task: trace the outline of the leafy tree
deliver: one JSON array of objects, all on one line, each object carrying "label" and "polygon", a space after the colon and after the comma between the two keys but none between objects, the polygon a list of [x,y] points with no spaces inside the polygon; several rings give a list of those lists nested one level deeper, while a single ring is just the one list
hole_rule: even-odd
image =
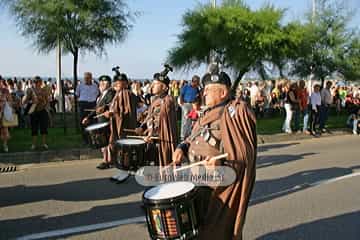
[{"label": "leafy tree", "polygon": [[77,72],[79,53],[92,52],[101,55],[105,53],[105,46],[109,43],[115,44],[123,41],[131,27],[131,22],[133,18],[133,14],[127,11],[125,3],[121,0],[4,0],[8,5],[11,12],[15,17],[18,26],[23,36],[33,39],[35,47],[41,52],[47,53],[55,49],[59,40],[62,45],[64,52],[72,54],[73,58],[73,71],[74,85],[76,89],[78,76]]},{"label": "leafy tree", "polygon": [[336,4],[332,3],[328,0],[321,0],[317,2],[319,7],[315,18],[308,17],[308,21],[304,27],[305,30],[302,41],[298,49],[298,53],[295,57],[294,62],[294,68],[293,73],[303,77],[313,74],[324,83],[326,77],[330,76],[334,73],[338,72],[348,77],[350,76],[355,77],[356,67],[355,65],[350,63],[349,61],[358,61],[359,55],[356,56],[356,46],[358,46],[356,42],[358,38],[354,31],[346,29],[350,18],[349,12],[344,8],[342,4]]},{"label": "leafy tree", "polygon": [[238,74],[233,84],[233,89],[235,89],[244,74],[253,69],[257,69],[264,74],[264,61],[279,59],[279,66],[286,51],[281,52],[278,48],[286,47],[290,49],[289,42],[293,40],[283,30],[281,23],[284,12],[282,9],[277,9],[270,5],[266,5],[258,10],[253,11],[241,1],[230,0],[223,2],[223,5],[214,9],[208,5],[203,5],[193,10],[186,12],[182,21],[183,31],[178,37],[178,42],[176,47],[172,48],[169,52],[168,61],[177,68],[181,68],[187,70],[209,62],[209,51],[215,51],[218,61],[222,64],[224,68],[229,68],[233,70]]},{"label": "leafy tree", "polygon": [[339,59],[339,66],[340,66],[338,71],[343,75],[346,80],[360,80],[360,38],[357,36],[351,41],[348,47],[344,51],[344,55],[339,56],[338,61]]}]

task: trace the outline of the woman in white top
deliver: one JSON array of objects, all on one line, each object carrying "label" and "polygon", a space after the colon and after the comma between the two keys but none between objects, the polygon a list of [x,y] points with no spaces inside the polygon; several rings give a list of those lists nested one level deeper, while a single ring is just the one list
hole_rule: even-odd
[{"label": "woman in white top", "polygon": [[310,118],[310,122],[309,127],[310,125],[310,131],[312,135],[317,136],[318,136],[318,132],[316,129],[316,124],[320,123],[319,122],[319,111],[321,104],[320,86],[319,84],[315,84],[314,87],[314,91],[311,95],[310,99],[311,113]]}]

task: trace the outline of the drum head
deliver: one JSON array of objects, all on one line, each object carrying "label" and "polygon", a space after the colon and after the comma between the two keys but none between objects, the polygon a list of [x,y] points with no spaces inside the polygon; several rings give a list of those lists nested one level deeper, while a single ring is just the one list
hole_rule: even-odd
[{"label": "drum head", "polygon": [[98,129],[100,129],[109,125],[109,122],[103,122],[105,123],[101,123],[93,124],[91,125],[84,129],[87,131],[92,131]]},{"label": "drum head", "polygon": [[145,141],[140,139],[119,139],[121,140],[117,140],[116,143],[116,144],[121,146],[122,145],[141,145],[145,144]]},{"label": "drum head", "polygon": [[191,191],[195,188],[194,184],[190,182],[171,182],[154,187],[148,190],[144,193],[144,198],[151,200],[162,200],[175,198],[185,194]]}]

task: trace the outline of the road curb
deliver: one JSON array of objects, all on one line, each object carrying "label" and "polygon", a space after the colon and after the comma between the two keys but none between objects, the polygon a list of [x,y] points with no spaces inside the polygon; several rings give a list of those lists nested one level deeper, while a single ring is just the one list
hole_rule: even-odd
[{"label": "road curb", "polygon": [[326,137],[331,137],[352,134],[350,133],[352,132],[347,129],[336,129],[338,130],[334,130],[329,133],[325,133],[323,134],[319,137],[315,137],[311,135],[307,135],[302,133],[296,133],[290,134],[284,133],[268,135],[258,135],[258,144],[276,143],[281,142],[301,140],[316,139],[320,139]]},{"label": "road curb", "polygon": [[[102,157],[100,150],[96,150],[87,148],[82,148],[80,149],[54,150],[38,152],[26,152],[8,153],[4,153],[0,154],[0,173],[12,171],[16,171],[16,170],[21,168],[21,165],[34,164],[57,162],[77,161],[86,160],[90,160],[101,159]],[[316,137],[310,135],[300,134],[291,134],[279,133],[281,134],[263,135],[258,135],[258,145],[264,144],[284,142],[289,141],[304,140],[313,139]],[[320,138],[347,135],[350,133],[348,129],[338,129],[331,131],[331,133],[322,134]]]},{"label": "road curb", "polygon": [[2,172],[1,170],[9,167],[30,164],[35,164],[57,162],[74,161],[85,160],[89,160],[102,158],[102,154],[101,154],[100,150],[97,150],[85,148],[86,149],[77,149],[55,150],[51,150],[39,152],[28,152],[6,153],[0,154],[0,173]]}]

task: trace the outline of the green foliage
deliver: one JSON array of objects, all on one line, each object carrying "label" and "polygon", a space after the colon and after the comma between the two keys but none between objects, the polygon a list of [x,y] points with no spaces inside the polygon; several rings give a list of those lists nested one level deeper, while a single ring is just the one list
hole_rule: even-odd
[{"label": "green foliage", "polygon": [[129,20],[130,14],[124,11],[125,7],[123,1],[119,0],[16,0],[10,2],[10,9],[15,17],[23,35],[34,39],[35,45],[39,51],[47,53],[55,48],[59,38],[66,52],[71,52],[73,55],[80,50],[89,51],[100,54],[104,52],[106,43],[114,43],[123,41],[130,27]]},{"label": "green foliage", "polygon": [[293,40],[294,36],[290,36],[287,34],[295,29],[295,25],[283,27],[281,21],[284,14],[284,10],[276,8],[270,5],[266,5],[254,12],[241,1],[232,0],[234,1],[224,1],[223,5],[214,9],[208,5],[202,6],[194,10],[188,11],[183,17],[182,25],[184,30],[178,37],[178,45],[169,51],[168,61],[177,68],[189,69],[197,67],[201,64],[209,62],[209,51],[215,51],[218,59],[225,68],[230,68],[239,74],[234,84],[235,88],[244,74],[252,69],[263,70],[263,61],[271,61],[275,59],[280,63],[284,57],[293,47],[297,42]]},{"label": "green foliage", "polygon": [[320,0],[315,19],[309,17],[308,21],[304,26],[305,31],[300,45],[294,59],[294,69],[293,73],[303,77],[314,74],[315,78],[323,80],[335,73],[342,73],[346,78],[351,77],[349,80],[354,80],[353,77],[360,76],[356,72],[356,67],[353,63],[359,60],[360,55],[355,53],[360,51],[356,49],[356,42],[359,37],[351,30],[347,30],[347,24],[350,20],[349,13],[340,3],[336,5],[327,0]]}]

